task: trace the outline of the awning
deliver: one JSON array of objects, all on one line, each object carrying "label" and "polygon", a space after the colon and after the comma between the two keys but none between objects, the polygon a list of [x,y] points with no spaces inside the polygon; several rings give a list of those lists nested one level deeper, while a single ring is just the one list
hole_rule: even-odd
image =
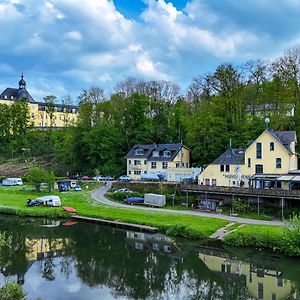
[{"label": "awning", "polygon": [[[279,181],[290,181],[296,176],[284,175],[283,175],[279,177],[276,179]],[[298,175],[297,177],[299,177]]]}]

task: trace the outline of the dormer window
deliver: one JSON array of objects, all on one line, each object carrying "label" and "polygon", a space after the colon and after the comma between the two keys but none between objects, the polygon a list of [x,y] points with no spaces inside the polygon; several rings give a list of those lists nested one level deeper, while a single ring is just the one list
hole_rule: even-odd
[{"label": "dormer window", "polygon": [[140,148],[139,148],[135,150],[135,155],[143,155],[144,154],[144,150]]},{"label": "dormer window", "polygon": [[7,99],[8,98],[7,95],[4,95],[4,99]]},{"label": "dormer window", "polygon": [[154,152],[153,150],[152,156],[155,157],[159,157],[159,151],[155,150]]},{"label": "dormer window", "polygon": [[171,152],[169,151],[164,151],[163,154],[164,157],[170,157],[171,156]]},{"label": "dormer window", "polygon": [[11,95],[11,99],[14,99],[13,95],[12,97]]}]

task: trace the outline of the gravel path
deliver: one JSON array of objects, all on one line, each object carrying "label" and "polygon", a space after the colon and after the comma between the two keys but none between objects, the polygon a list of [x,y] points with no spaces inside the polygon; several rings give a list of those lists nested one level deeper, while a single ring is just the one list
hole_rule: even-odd
[{"label": "gravel path", "polygon": [[151,207],[133,205],[123,204],[109,200],[104,196],[111,187],[112,183],[108,181],[106,185],[96,190],[91,194],[92,198],[101,203],[104,204],[116,207],[130,209],[134,209],[148,211],[152,211],[168,213],[187,215],[192,215],[202,217],[209,217],[219,219],[227,220],[233,222],[237,222],[247,224],[267,225],[280,226],[286,226],[285,222],[279,221],[272,221],[256,220],[236,217],[213,213],[209,213],[192,210],[174,210],[159,208],[149,208]]}]

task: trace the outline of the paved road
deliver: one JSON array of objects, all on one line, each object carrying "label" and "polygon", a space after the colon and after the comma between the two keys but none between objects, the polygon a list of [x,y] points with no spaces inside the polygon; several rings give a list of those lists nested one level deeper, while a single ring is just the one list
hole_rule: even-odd
[{"label": "paved road", "polygon": [[202,217],[209,217],[219,219],[227,220],[232,222],[236,222],[248,224],[268,225],[279,226],[286,226],[285,222],[277,221],[268,221],[248,219],[231,216],[224,215],[213,213],[207,213],[198,211],[188,210],[174,210],[159,208],[149,208],[151,207],[133,205],[123,204],[109,200],[104,196],[111,187],[112,183],[108,181],[106,185],[94,191],[91,195],[93,199],[104,204],[112,206],[121,208],[132,209],[161,212],[168,213],[187,215],[192,215]]}]

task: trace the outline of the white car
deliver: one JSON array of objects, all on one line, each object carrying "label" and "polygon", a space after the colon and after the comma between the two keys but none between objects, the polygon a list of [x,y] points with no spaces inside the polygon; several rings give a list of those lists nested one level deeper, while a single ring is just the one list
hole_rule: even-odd
[{"label": "white car", "polygon": [[103,179],[103,177],[101,176],[95,176],[91,178],[95,181],[102,181]]},{"label": "white car", "polygon": [[119,177],[119,180],[122,181],[131,181],[132,180],[130,176],[124,175],[123,175]]},{"label": "white car", "polygon": [[78,185],[77,184],[74,188],[75,191],[82,191],[81,187]]},{"label": "white car", "polygon": [[113,192],[116,193],[132,193],[132,191],[126,188],[123,188],[119,189]]}]

